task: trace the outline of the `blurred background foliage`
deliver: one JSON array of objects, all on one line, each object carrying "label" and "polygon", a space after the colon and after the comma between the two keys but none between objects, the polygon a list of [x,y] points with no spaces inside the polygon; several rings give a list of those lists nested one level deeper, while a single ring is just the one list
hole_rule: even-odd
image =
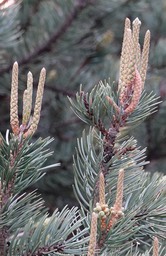
[{"label": "blurred background foliage", "polygon": [[[160,0],[80,0],[29,0],[19,1],[12,1],[1,1],[0,6],[0,98],[1,105],[0,110],[0,123],[1,131],[4,135],[9,128],[9,113],[11,70],[14,61],[18,61],[20,67],[19,74],[19,94],[21,100],[23,91],[26,85],[26,75],[30,69],[34,76],[34,85],[36,89],[40,70],[44,66],[47,70],[47,77],[40,124],[38,130],[33,138],[50,136],[56,138],[52,144],[53,155],[48,163],[60,162],[61,166],[54,170],[50,169],[47,174],[36,186],[43,195],[51,212],[56,206],[61,207],[67,203],[71,205],[76,204],[72,189],[73,178],[72,161],[77,137],[81,136],[82,130],[87,127],[72,113],[67,96],[74,97],[82,83],[86,92],[101,80],[109,78],[117,83],[118,79],[119,62],[123,33],[124,20],[126,16],[133,20],[138,16],[141,21],[141,42],[147,29],[151,30],[151,45],[149,66],[146,87],[148,91],[155,91],[157,95],[161,97],[162,102],[157,113],[148,118],[142,125],[135,130],[134,135],[141,147],[147,147],[147,160],[152,162],[147,166],[147,170],[151,172],[157,171],[166,173],[166,61],[166,0]],[[20,118],[22,109],[20,104]],[[5,8],[6,4],[10,6]]]}]

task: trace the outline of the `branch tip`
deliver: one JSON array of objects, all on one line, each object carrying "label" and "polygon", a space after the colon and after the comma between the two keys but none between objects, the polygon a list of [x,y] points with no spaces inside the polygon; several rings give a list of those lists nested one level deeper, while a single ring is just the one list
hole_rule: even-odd
[{"label": "branch tip", "polygon": [[141,22],[138,17],[132,22],[134,26],[135,25],[139,25],[140,27],[141,23]]}]

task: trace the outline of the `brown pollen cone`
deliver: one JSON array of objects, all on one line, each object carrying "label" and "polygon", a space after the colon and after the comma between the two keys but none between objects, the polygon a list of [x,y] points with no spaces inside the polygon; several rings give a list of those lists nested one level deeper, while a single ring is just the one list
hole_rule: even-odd
[{"label": "brown pollen cone", "polygon": [[18,64],[16,61],[13,66],[12,73],[11,91],[10,106],[10,123],[12,130],[15,136],[19,134],[19,126],[18,109]]}]

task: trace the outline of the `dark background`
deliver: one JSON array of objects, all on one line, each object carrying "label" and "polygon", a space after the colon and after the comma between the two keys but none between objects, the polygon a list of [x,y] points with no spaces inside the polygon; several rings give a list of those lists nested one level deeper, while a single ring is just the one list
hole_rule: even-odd
[{"label": "dark background", "polygon": [[[74,153],[76,144],[76,138],[81,136],[82,130],[87,126],[72,113],[67,96],[74,97],[82,83],[86,92],[102,79],[106,79],[110,77],[111,81],[118,81],[119,62],[123,33],[124,20],[126,16],[133,20],[137,17],[142,21],[140,40],[142,44],[144,35],[148,28],[151,32],[151,41],[150,58],[146,84],[146,90],[155,92],[160,97],[162,102],[157,112],[150,117],[139,127],[133,132],[141,147],[147,147],[147,160],[152,161],[145,169],[151,172],[156,171],[166,173],[166,58],[166,0],[150,0],[138,1],[122,0],[118,1],[108,0],[49,0],[45,1],[33,0],[17,1],[6,10],[1,3],[0,23],[1,21],[0,34],[0,125],[2,134],[5,135],[7,129],[10,129],[9,120],[10,87],[11,75],[11,68],[14,61],[18,61],[20,68],[19,72],[20,118],[22,111],[22,95],[26,85],[26,75],[29,70],[34,74],[34,86],[36,90],[40,69],[44,66],[47,70],[47,77],[40,123],[38,129],[33,139],[50,136],[56,138],[51,146],[54,153],[47,163],[60,162],[62,166],[49,170],[47,176],[36,185],[46,200],[50,210],[67,204],[72,205],[76,203],[71,187],[73,182],[72,157]],[[7,3],[10,1],[2,1]]]}]

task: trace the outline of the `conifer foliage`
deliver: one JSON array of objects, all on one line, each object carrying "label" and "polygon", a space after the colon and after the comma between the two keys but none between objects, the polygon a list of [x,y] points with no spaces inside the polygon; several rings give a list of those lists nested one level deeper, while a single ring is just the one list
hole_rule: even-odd
[{"label": "conifer foliage", "polygon": [[[142,48],[139,42],[139,32],[141,23],[138,18],[133,21],[132,26],[128,17],[125,22],[124,36],[121,55],[119,81],[118,85],[112,84],[108,81],[101,82],[88,93],[84,92],[82,86],[75,100],[70,99],[73,110],[80,119],[89,124],[89,130],[84,130],[82,136],[77,142],[76,153],[74,157],[74,190],[80,206],[69,209],[66,205],[60,212],[57,208],[50,217],[39,195],[34,191],[30,193],[25,192],[26,189],[44,176],[48,167],[45,162],[52,153],[47,146],[53,139],[47,138],[31,142],[31,138],[37,129],[40,117],[41,108],[46,72],[43,67],[40,74],[33,115],[31,118],[33,85],[33,75],[29,72],[27,76],[27,87],[23,95],[23,102],[22,121],[20,126],[18,114],[18,63],[13,64],[10,109],[10,121],[12,132],[7,131],[6,138],[0,137],[0,255],[4,256],[77,255],[86,255],[90,256],[101,255],[147,255],[160,256],[165,254],[166,214],[165,181],[162,175],[156,174],[152,176],[144,171],[145,161],[145,149],[141,149],[137,146],[137,142],[134,138],[129,136],[129,131],[133,129],[152,113],[157,110],[159,101],[153,93],[148,94],[144,88],[148,60],[150,40],[150,31],[146,32]],[[51,167],[57,167],[57,163]]]}]

